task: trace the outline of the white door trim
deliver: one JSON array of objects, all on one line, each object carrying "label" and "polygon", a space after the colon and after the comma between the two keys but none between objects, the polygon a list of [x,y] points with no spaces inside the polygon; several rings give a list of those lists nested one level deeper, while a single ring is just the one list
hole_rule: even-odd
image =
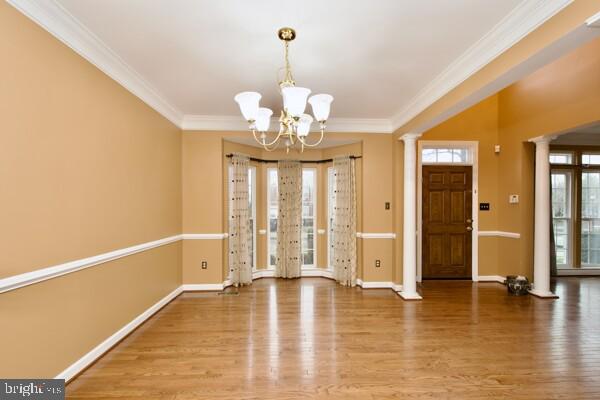
[{"label": "white door trim", "polygon": [[423,165],[422,158],[422,150],[428,148],[465,148],[469,150],[468,162],[464,163],[447,163],[425,164],[428,165],[439,165],[458,166],[463,165],[472,166],[472,215],[473,219],[472,228],[472,280],[476,282],[479,280],[478,273],[478,195],[478,141],[441,141],[419,140],[417,143],[417,247],[417,281],[422,282],[422,169]]}]

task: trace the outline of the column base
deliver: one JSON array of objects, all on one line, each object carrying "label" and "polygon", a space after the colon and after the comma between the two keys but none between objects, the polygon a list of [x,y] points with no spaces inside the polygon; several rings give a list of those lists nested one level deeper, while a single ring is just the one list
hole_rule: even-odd
[{"label": "column base", "polygon": [[557,299],[560,297],[559,296],[549,291],[541,291],[534,289],[528,290],[530,294],[539,298],[552,299]]},{"label": "column base", "polygon": [[403,300],[422,300],[422,297],[416,292],[411,293],[403,292],[397,292],[399,296],[401,296]]}]

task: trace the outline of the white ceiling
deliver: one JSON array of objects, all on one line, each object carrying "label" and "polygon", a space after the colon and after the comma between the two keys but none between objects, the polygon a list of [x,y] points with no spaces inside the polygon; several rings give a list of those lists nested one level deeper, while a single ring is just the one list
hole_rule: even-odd
[{"label": "white ceiling", "polygon": [[283,62],[283,48],[275,33],[281,26],[292,26],[299,36],[291,45],[291,62],[297,84],[335,96],[331,116],[343,130],[389,132],[414,116],[568,4],[571,0],[321,0],[273,1],[218,0],[7,0],[12,4],[118,81],[168,118],[184,128],[200,127],[208,129],[242,121],[233,97],[239,91],[254,90],[263,93],[261,104],[279,112],[281,101],[277,88],[277,73]]}]

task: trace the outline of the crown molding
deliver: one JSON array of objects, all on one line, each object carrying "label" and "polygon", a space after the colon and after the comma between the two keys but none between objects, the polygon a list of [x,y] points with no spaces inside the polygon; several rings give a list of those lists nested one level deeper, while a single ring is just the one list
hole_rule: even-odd
[{"label": "crown molding", "polygon": [[[248,124],[242,117],[234,116],[198,115],[184,115],[181,127],[184,131],[248,131]],[[327,121],[327,132],[379,133],[393,133],[390,119],[363,118],[333,118]],[[279,123],[277,118],[271,118],[271,126],[275,126]]]},{"label": "crown molding", "polygon": [[13,7],[32,20],[125,88],[178,127],[181,127],[183,113],[171,104],[153,87],[94,34],[89,30],[57,2],[53,0],[7,0]]},{"label": "crown molding", "polygon": [[426,86],[398,113],[392,117],[391,122],[394,131],[406,124],[430,106],[503,53],[561,10],[570,4],[574,0],[526,0],[516,7],[493,28],[453,62],[440,74]]},{"label": "crown molding", "polygon": [[600,28],[600,12],[599,12],[594,15],[586,20],[586,26],[593,28]]},{"label": "crown molding", "polygon": [[[490,62],[573,1],[574,0],[525,0],[503,19],[490,31],[473,45],[424,88],[397,114],[390,119],[380,118],[333,118],[328,122],[327,131],[333,132],[392,133],[412,119],[450,91]],[[7,2],[94,65],[181,129],[190,130],[247,131],[247,124],[241,117],[231,116],[185,115],[165,98],[148,82],[55,0],[7,0]],[[591,26],[595,26],[597,18],[592,17],[586,22]]]}]

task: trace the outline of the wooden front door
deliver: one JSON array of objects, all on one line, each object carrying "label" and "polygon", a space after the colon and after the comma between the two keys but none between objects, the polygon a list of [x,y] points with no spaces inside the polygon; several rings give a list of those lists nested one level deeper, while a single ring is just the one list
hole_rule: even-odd
[{"label": "wooden front door", "polygon": [[427,279],[452,278],[459,279],[471,279],[472,231],[472,166],[423,166],[422,211],[422,278]]}]

